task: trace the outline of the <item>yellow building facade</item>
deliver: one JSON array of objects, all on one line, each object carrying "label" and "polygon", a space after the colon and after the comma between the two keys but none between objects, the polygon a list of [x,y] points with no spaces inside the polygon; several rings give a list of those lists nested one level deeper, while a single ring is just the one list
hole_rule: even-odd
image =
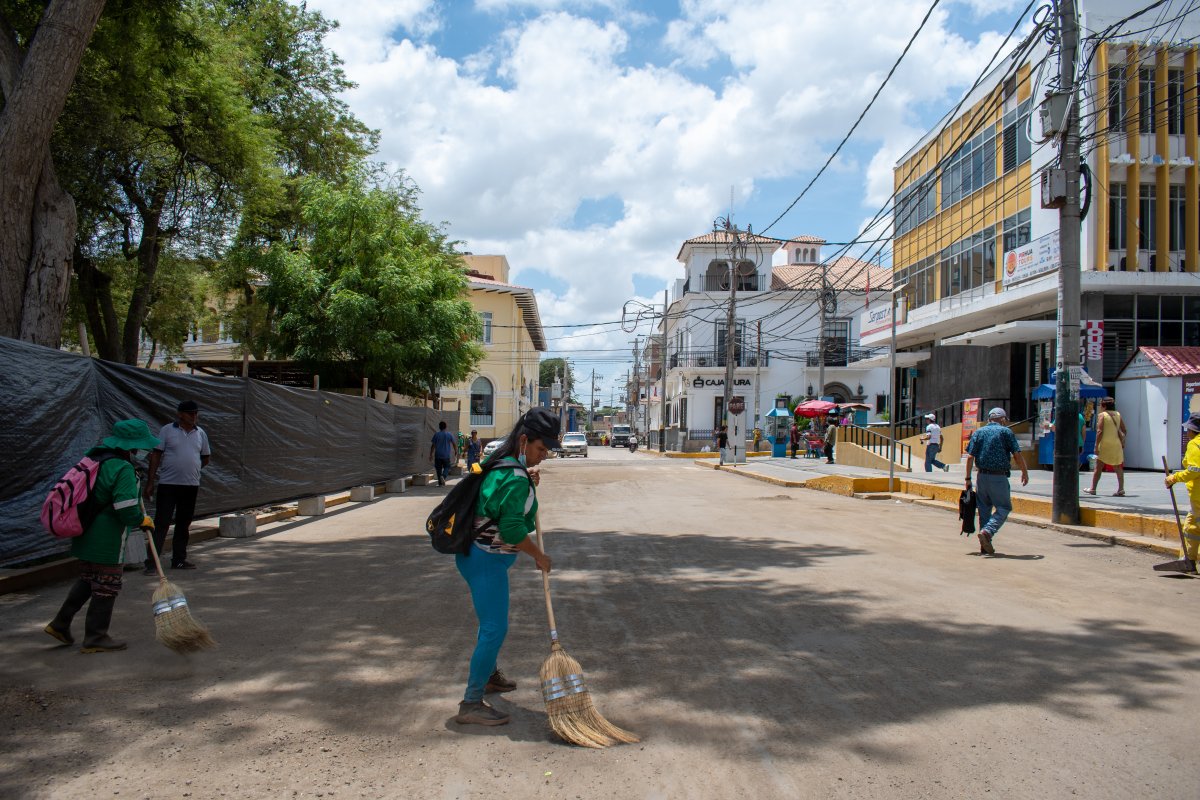
[{"label": "yellow building facade", "polygon": [[533,289],[509,284],[510,266],[504,255],[466,255],[464,259],[468,268],[469,298],[483,325],[482,346],[485,356],[474,374],[463,383],[442,388],[442,409],[460,411],[460,426],[464,435],[475,429],[483,441],[506,436],[522,414],[537,401],[540,355],[547,346]]}]

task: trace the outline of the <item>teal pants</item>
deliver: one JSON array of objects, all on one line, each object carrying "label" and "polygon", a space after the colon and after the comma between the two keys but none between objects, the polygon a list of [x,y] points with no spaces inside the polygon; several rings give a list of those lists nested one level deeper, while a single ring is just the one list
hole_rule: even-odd
[{"label": "teal pants", "polygon": [[507,635],[509,612],[509,590],[508,571],[517,558],[516,554],[490,553],[472,545],[468,555],[456,554],[456,566],[469,586],[479,625],[477,640],[470,662],[468,682],[464,698],[464,702],[477,702],[483,699],[486,683],[496,668],[498,655]]}]

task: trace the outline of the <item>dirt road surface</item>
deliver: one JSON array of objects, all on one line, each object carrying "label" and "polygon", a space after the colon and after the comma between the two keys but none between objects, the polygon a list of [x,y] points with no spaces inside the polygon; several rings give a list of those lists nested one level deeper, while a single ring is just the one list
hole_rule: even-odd
[{"label": "dirt road surface", "polygon": [[467,593],[451,559],[430,549],[421,523],[443,490],[429,487],[266,527],[256,540],[217,540],[194,548],[198,571],[174,575],[222,646],[192,658],[178,657],[154,642],[149,599],[155,580],[127,572],[112,631],[131,642],[128,652],[85,656],[40,632],[65,595],[67,583],[0,599],[0,797],[7,798],[828,798],[1196,798],[1200,793],[1195,744],[1200,663],[1200,580],[1165,580],[1149,570],[1157,557],[1032,528],[1010,525],[997,537],[998,558],[982,558],[945,511],[777,487],[649,455],[592,448],[591,458],[548,462],[541,492],[560,635],[568,652],[580,661],[602,714],[645,738],[641,744],[596,751],[567,746],[549,734],[535,676],[549,649],[539,575],[525,556],[514,566],[512,624],[500,663],[521,686],[494,702],[514,717],[500,728],[462,727],[453,722],[476,629]]}]

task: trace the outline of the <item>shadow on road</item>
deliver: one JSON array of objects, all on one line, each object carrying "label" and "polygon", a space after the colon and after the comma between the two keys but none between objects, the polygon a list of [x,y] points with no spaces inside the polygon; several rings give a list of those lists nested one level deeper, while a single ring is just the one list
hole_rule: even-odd
[{"label": "shadow on road", "polygon": [[[872,586],[832,594],[807,588],[806,569],[855,569],[844,560],[865,554],[852,546],[798,544],[775,536],[644,535],[557,530],[547,544],[557,566],[551,580],[562,643],[582,664],[601,713],[649,740],[702,743],[728,753],[801,759],[823,744],[861,735],[868,729],[991,704],[1035,704],[1058,714],[1083,716],[1088,697],[1100,694],[1123,707],[1173,710],[1183,692],[1167,678],[1178,667],[1200,668],[1179,637],[1109,620],[1088,620],[1075,630],[1043,631],[1004,624],[976,625],[880,615]],[[85,657],[42,640],[36,626],[3,631],[0,749],[11,755],[0,767],[0,796],[20,796],[32,776],[76,775],[118,757],[127,744],[120,733],[131,719],[162,730],[160,758],[177,758],[172,731],[200,729],[206,738],[245,755],[268,757],[291,747],[287,734],[268,735],[246,711],[318,721],[323,731],[412,745],[434,724],[460,731],[448,718],[458,700],[475,631],[468,596],[451,558],[433,552],[418,524],[406,520],[404,534],[342,540],[326,531],[316,538],[276,538],[269,543],[220,542],[208,551],[207,566],[182,581],[195,613],[210,625],[222,648],[188,660],[154,644],[148,609],[153,580],[128,577],[113,631],[132,640],[129,653]],[[501,662],[522,687],[497,703],[514,714],[514,724],[497,729],[460,729],[465,734],[551,742],[535,685],[538,666],[549,650],[539,576],[523,557],[513,571],[512,626]],[[48,619],[65,591],[65,583],[4,612],[8,620]],[[446,711],[429,715],[430,702]]]}]

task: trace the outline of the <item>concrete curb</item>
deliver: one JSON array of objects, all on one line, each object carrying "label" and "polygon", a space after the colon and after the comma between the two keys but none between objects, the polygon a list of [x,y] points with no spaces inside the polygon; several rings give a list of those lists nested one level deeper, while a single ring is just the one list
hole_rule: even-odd
[{"label": "concrete curb", "polygon": [[[1075,526],[1050,521],[1052,502],[1046,499],[1013,495],[1013,512],[1008,518],[1019,523],[1122,546],[1151,551],[1173,557],[1178,555],[1177,532],[1174,521],[1128,513],[1081,507],[1081,525]],[[889,499],[957,513],[960,488],[941,484],[933,484],[898,476],[895,480],[897,491],[888,492],[888,478],[828,475],[800,480],[788,480],[755,472],[747,468],[697,462],[697,466],[732,473],[773,485],[791,488],[803,488],[863,499]]]}]

